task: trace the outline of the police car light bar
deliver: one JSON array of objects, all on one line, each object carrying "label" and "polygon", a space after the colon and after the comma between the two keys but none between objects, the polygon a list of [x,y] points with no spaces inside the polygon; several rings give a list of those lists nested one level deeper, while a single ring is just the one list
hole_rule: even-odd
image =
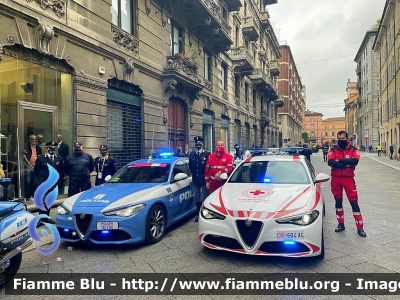
[{"label": "police car light bar", "polygon": [[301,147],[286,147],[282,148],[250,148],[249,150],[252,155],[252,156],[263,155],[267,154],[268,155],[286,154],[290,154],[295,153],[295,154],[304,149]]}]

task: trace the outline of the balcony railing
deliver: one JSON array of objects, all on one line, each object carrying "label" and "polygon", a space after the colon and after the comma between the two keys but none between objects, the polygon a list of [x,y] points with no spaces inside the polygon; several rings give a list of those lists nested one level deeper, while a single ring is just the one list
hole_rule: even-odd
[{"label": "balcony railing", "polygon": [[279,76],[280,74],[279,63],[277,62],[279,61],[273,60],[271,61],[270,62],[270,72],[272,76]]},{"label": "balcony railing", "polygon": [[164,78],[172,79],[176,81],[178,85],[187,87],[192,89],[201,90],[205,87],[197,73],[198,67],[178,55],[173,56],[167,56],[167,64],[164,68],[163,73]]},{"label": "balcony railing", "polygon": [[240,71],[250,71],[254,70],[254,59],[253,57],[246,47],[242,46],[234,48],[233,47],[230,51],[231,55],[231,58],[233,62],[233,67],[236,68],[240,69]]},{"label": "balcony railing", "polygon": [[243,34],[247,36],[249,41],[254,41],[258,39],[260,35],[260,29],[255,19],[251,16],[245,16],[247,17],[243,17],[242,28]]}]

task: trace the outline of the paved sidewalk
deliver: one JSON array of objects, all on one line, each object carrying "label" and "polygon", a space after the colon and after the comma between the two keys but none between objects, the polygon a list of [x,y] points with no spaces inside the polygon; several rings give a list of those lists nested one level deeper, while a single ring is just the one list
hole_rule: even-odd
[{"label": "paved sidewalk", "polygon": [[383,156],[379,157],[378,157],[377,153],[373,153],[361,152],[363,157],[367,157],[384,165],[392,168],[396,170],[400,171],[400,161],[399,161],[395,159],[392,160],[388,157]]}]

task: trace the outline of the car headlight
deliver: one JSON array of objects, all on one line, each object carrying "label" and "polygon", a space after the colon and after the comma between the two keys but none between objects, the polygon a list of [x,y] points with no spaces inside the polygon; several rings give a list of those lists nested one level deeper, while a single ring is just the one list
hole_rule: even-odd
[{"label": "car headlight", "polygon": [[294,216],[277,219],[276,222],[280,224],[293,224],[302,226],[306,226],[311,224],[315,222],[317,219],[319,215],[319,210],[315,210],[313,211],[305,214]]},{"label": "car headlight", "polygon": [[205,219],[217,219],[224,220],[226,217],[220,214],[208,209],[203,206],[201,209],[201,216]]},{"label": "car headlight", "polygon": [[120,209],[122,208],[102,213],[106,216],[112,216],[127,217],[132,216],[136,214],[145,208],[147,206],[144,204],[139,204],[135,205],[127,207]]},{"label": "car headlight", "polygon": [[71,212],[69,211],[64,207],[61,205],[57,207],[57,214],[62,215],[68,214]]}]

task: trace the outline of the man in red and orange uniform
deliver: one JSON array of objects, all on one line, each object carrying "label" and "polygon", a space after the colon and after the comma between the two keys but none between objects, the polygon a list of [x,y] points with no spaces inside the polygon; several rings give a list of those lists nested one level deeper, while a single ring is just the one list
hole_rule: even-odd
[{"label": "man in red and orange uniform", "polygon": [[210,194],[216,190],[224,184],[226,180],[220,179],[220,175],[224,173],[230,174],[233,169],[233,159],[231,155],[225,151],[225,145],[223,141],[218,141],[216,144],[216,152],[209,155],[207,160],[205,172],[206,188],[210,190]]},{"label": "man in red and orange uniform", "polygon": [[332,147],[328,154],[328,165],[332,167],[331,174],[331,190],[335,199],[335,204],[338,226],[334,231],[339,232],[345,230],[344,222],[343,199],[343,188],[345,191],[348,199],[351,205],[358,233],[362,237],[366,237],[366,233],[363,229],[363,220],[358,203],[358,195],[356,185],[354,178],[354,172],[360,158],[360,154],[357,148],[353,147],[348,138],[348,133],[345,131],[339,131],[337,134],[337,146]]}]

